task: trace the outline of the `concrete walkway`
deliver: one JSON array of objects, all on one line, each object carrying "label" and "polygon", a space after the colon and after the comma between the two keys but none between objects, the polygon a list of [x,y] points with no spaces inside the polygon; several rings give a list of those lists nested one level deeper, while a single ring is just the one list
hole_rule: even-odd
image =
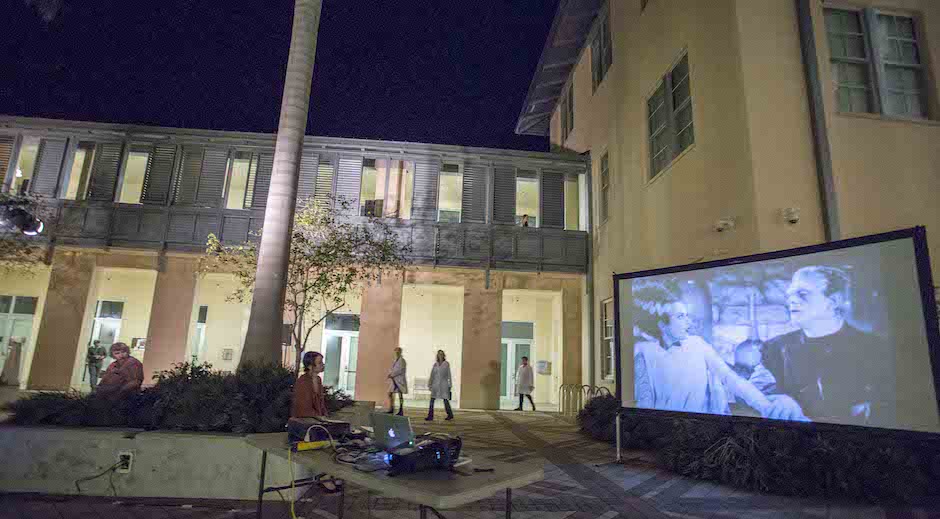
[{"label": "concrete walkway", "polygon": [[[434,431],[461,435],[468,453],[510,462],[541,458],[545,464],[546,480],[514,492],[513,517],[519,519],[708,518],[927,518],[940,517],[940,503],[922,507],[887,509],[858,503],[812,500],[750,494],[705,482],[686,479],[658,470],[645,453],[630,453],[626,465],[609,464],[614,457],[613,446],[585,438],[571,421],[546,413],[485,412],[459,411],[454,422],[437,421],[429,425],[416,413],[411,413],[417,432]],[[148,499],[0,495],[0,519],[93,519],[118,517],[151,518],[233,519],[254,517],[253,503],[241,501],[195,501]],[[347,491],[345,517],[350,518],[416,519],[417,507],[351,486]],[[306,519],[335,519],[336,498],[309,491],[297,504],[297,515]],[[449,519],[496,519],[505,517],[503,495],[497,496],[443,515]],[[290,518],[286,504],[272,502],[265,505],[265,519]]]}]

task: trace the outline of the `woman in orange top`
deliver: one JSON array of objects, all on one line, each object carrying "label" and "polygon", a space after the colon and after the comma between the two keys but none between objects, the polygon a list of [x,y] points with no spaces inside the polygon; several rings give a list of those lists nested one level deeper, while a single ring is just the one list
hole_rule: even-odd
[{"label": "woman in orange top", "polygon": [[326,416],[328,413],[325,400],[324,387],[319,375],[325,368],[322,354],[315,352],[306,352],[303,357],[304,374],[294,383],[291,417],[296,418]]}]

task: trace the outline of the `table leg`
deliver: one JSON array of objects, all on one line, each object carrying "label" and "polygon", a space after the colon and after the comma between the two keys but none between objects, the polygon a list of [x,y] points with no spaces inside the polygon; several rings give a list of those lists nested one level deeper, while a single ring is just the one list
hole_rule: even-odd
[{"label": "table leg", "polygon": [[262,519],[262,505],[263,501],[265,480],[266,466],[267,452],[262,450],[262,458],[260,475],[258,499],[256,517],[258,519]]},{"label": "table leg", "polygon": [[427,509],[428,508],[423,505],[419,505],[419,519],[427,519]]},{"label": "table leg", "polygon": [[345,480],[340,488],[340,491],[338,501],[338,508],[337,515],[338,519],[344,519],[345,484]]},{"label": "table leg", "polygon": [[507,488],[506,493],[506,519],[511,519],[512,505],[512,493],[511,488]]}]

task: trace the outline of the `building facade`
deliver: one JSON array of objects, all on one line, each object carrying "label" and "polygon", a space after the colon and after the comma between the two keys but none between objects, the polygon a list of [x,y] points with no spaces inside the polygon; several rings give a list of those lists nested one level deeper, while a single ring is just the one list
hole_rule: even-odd
[{"label": "building facade", "polygon": [[[587,161],[580,156],[408,143],[309,137],[305,140],[298,200],[343,198],[351,203],[346,221],[365,224],[370,216],[384,217],[400,238],[411,246],[411,268],[402,276],[364,287],[314,333],[308,348],[325,353],[325,384],[345,389],[360,399],[383,400],[393,348],[401,346],[409,366],[410,404],[423,406],[429,395],[427,382],[437,349],[445,350],[454,372],[454,403],[465,408],[513,407],[514,366],[526,355],[537,365],[536,403],[555,404],[561,383],[581,383],[584,306],[588,263]],[[275,142],[273,135],[0,117],[0,168],[7,191],[41,196],[46,261],[29,276],[5,274],[0,281],[0,325],[3,383],[30,389],[89,388],[85,359],[87,348],[95,339],[105,346],[121,341],[130,345],[149,375],[183,361],[210,362],[216,369],[231,370],[238,365],[251,305],[230,300],[237,280],[225,272],[202,272],[200,265],[210,232],[226,243],[244,243],[262,226]]]},{"label": "building facade", "polygon": [[[592,304],[588,308],[595,345],[585,370],[591,383],[614,385],[612,274],[765,252],[920,225],[927,226],[935,277],[940,273],[940,176],[940,3],[928,0],[795,1],[791,0],[562,0],[516,129],[518,133],[550,136],[553,147],[590,155],[592,167]],[[632,352],[623,352],[624,400],[632,398]]]}]

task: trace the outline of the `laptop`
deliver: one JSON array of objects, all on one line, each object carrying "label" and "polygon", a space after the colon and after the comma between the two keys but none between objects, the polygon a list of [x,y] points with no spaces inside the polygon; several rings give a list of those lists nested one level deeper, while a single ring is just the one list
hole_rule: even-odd
[{"label": "laptop", "polygon": [[370,415],[370,421],[373,428],[373,434],[377,446],[385,451],[399,447],[411,446],[414,442],[414,434],[409,417],[400,416],[383,413],[374,413]]}]

